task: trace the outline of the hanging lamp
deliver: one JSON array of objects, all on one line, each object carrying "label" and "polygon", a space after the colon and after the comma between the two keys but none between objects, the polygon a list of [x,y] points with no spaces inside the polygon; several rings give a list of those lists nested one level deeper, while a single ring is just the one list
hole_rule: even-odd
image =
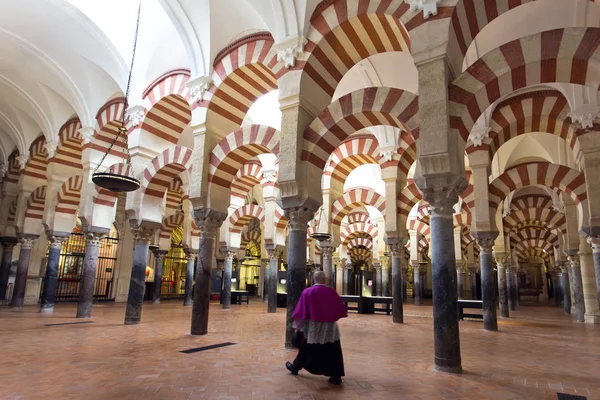
[{"label": "hanging lamp", "polygon": [[[115,137],[96,168],[92,176],[92,180],[96,185],[113,192],[131,192],[140,188],[140,181],[134,177],[134,173],[128,146],[127,135],[127,128],[125,127],[126,113],[128,106],[128,101],[136,50],[141,8],[141,0],[140,1],[138,7],[136,24],[135,28],[133,49],[125,96],[124,109],[121,124]],[[126,153],[126,157],[124,157],[126,168],[119,173],[113,172],[97,172],[119,138],[121,138],[123,148]]]},{"label": "hanging lamp", "polygon": [[325,231],[326,232],[319,232],[320,224],[321,220],[323,216],[323,207],[321,207],[320,210],[315,230],[316,232],[312,234],[311,235],[312,238],[320,242],[330,240],[332,236],[329,232]]}]

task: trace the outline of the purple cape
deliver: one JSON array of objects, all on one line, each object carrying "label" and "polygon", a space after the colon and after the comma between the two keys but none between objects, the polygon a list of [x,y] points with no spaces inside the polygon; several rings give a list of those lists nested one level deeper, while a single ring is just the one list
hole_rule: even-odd
[{"label": "purple cape", "polygon": [[311,320],[319,322],[334,322],[342,318],[347,317],[347,310],[345,305],[340,297],[335,290],[327,286],[321,285],[315,285],[303,291],[292,316],[293,319],[300,320]]}]

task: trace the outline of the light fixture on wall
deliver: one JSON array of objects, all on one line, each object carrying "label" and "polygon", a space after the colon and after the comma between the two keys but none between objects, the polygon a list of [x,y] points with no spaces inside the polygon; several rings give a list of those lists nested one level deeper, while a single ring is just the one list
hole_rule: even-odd
[{"label": "light fixture on wall", "polygon": [[[136,50],[140,18],[141,4],[140,0],[138,7],[137,17],[135,29],[134,40],[131,63],[126,88],[124,109],[121,124],[115,137],[92,175],[92,180],[96,185],[113,192],[131,192],[140,188],[140,181],[134,177],[134,173],[128,146],[127,135],[127,128],[125,127],[126,111],[128,107],[128,101]],[[107,172],[97,172],[118,139],[121,138],[123,149],[127,155],[124,158],[125,168],[119,171]]]},{"label": "light fixture on wall", "polygon": [[326,230],[323,232],[319,232],[319,229],[321,224],[321,220],[323,216],[324,213],[323,206],[321,206],[319,214],[314,231],[316,232],[312,234],[311,233],[311,237],[316,240],[321,242],[324,241],[330,240],[332,236],[328,231],[327,227],[328,225],[326,221]]}]

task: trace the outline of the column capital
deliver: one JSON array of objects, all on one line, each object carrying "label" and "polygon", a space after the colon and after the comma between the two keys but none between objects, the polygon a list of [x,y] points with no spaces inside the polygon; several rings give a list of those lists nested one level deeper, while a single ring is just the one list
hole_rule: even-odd
[{"label": "column capital", "polygon": [[567,255],[568,262],[570,263],[571,268],[580,268],[580,258],[578,254],[576,253],[571,254]]},{"label": "column capital", "polygon": [[4,237],[0,237],[0,243],[6,251],[7,250],[12,250],[19,242],[19,241],[16,237],[6,236],[2,236]]},{"label": "column capital", "polygon": [[50,240],[50,248],[55,249],[61,249],[62,247],[63,242],[64,242],[69,239],[70,233],[64,232],[46,232],[48,240],[49,242]]},{"label": "column capital", "polygon": [[168,250],[153,249],[151,250],[155,258],[155,260],[160,262],[164,260],[168,252]]},{"label": "column capital", "polygon": [[200,239],[215,239],[216,237],[218,228],[220,228],[227,215],[224,213],[213,210],[206,208],[199,208],[193,210],[193,217],[197,227],[200,231]]},{"label": "column capital", "polygon": [[507,257],[504,255],[496,255],[495,257],[494,255],[494,260],[499,268],[506,268],[507,266]]},{"label": "column capital", "polygon": [[586,240],[590,245],[592,249],[593,253],[599,253],[600,251],[600,236],[588,236]]},{"label": "column capital", "polygon": [[353,264],[350,262],[349,262],[345,264],[345,269],[348,270],[352,270],[353,268]]},{"label": "column capital", "polygon": [[85,236],[87,240],[86,245],[90,245],[99,247],[100,245],[100,241],[104,238],[108,236],[108,232],[89,231],[84,233]]},{"label": "column capital", "polygon": [[308,229],[308,224],[314,217],[315,211],[308,208],[302,207],[292,207],[284,210],[286,216],[289,220],[289,224],[290,230],[295,231],[302,231],[306,232]]},{"label": "column capital", "polygon": [[192,260],[196,260],[197,256],[198,256],[198,252],[197,250],[189,249],[184,249],[184,251],[186,258],[188,261]]},{"label": "column capital", "polygon": [[498,235],[498,232],[474,232],[473,235],[476,239],[476,243],[483,254],[491,254],[492,250],[495,240]]},{"label": "column capital", "polygon": [[324,260],[328,259],[326,260],[332,259],[332,256],[335,249],[333,247],[329,246],[322,246],[321,248],[321,252],[323,259]]},{"label": "column capital", "polygon": [[21,249],[32,249],[35,243],[35,241],[39,236],[40,235],[30,234],[22,234],[19,239],[21,244]]},{"label": "column capital", "polygon": [[237,249],[225,249],[227,250],[223,251],[222,252],[226,261],[233,261],[233,260],[237,254]]},{"label": "column capital", "polygon": [[144,221],[140,223],[136,220],[130,220],[130,224],[131,230],[134,236],[134,242],[137,244],[149,244],[156,232],[160,225],[157,223]]}]

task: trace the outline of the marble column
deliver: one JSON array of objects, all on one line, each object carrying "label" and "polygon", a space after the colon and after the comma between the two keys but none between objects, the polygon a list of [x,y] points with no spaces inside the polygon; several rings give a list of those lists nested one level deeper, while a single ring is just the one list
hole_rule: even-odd
[{"label": "marble column", "polygon": [[15,237],[5,237],[0,237],[0,242],[3,247],[2,259],[0,265],[0,304],[6,301],[7,288],[8,284],[10,270],[12,262],[13,250],[17,244],[19,240]]},{"label": "marble column", "polygon": [[597,290],[596,285],[592,251],[585,238],[580,237],[580,242],[579,253],[583,287],[584,293],[585,315],[585,323],[600,323],[600,308],[597,299]]},{"label": "marble column", "polygon": [[198,256],[198,252],[194,250],[190,249],[185,249],[185,255],[187,260],[186,271],[186,279],[184,293],[184,306],[192,306],[193,302],[193,292],[194,272],[196,260]]},{"label": "marble column", "polygon": [[63,242],[68,239],[69,233],[54,234],[50,233],[48,239],[50,243],[49,245],[46,269],[43,282],[42,295],[40,303],[40,313],[50,314],[54,312],[55,295],[58,282],[58,271],[62,246]]},{"label": "marble column", "polygon": [[561,282],[561,288],[563,303],[563,307],[566,314],[571,314],[571,302],[570,285],[567,267],[566,263],[562,262],[560,266],[561,270],[560,280]]},{"label": "marble column", "polygon": [[27,234],[23,234],[20,239],[21,246],[16,276],[12,298],[10,304],[10,308],[21,308],[24,303],[25,292],[31,251],[35,242],[39,235]]},{"label": "marble column", "polygon": [[375,284],[375,290],[373,293],[374,296],[382,296],[382,269],[381,264],[378,263],[373,265],[374,269],[375,279],[374,278]]},{"label": "marble column", "polygon": [[540,268],[540,273],[542,281],[542,292],[539,296],[539,300],[540,304],[544,304],[547,305],[549,300],[549,296],[548,291],[549,290],[546,275],[546,271],[545,273],[544,268],[543,264]]},{"label": "marble column", "polygon": [[212,266],[215,253],[215,242],[218,228],[220,227],[224,218],[200,217],[202,218],[195,218],[196,225],[200,230],[200,236],[197,269],[195,283],[191,324],[191,335],[204,335],[208,333],[208,323],[211,287],[211,278]]},{"label": "marble column", "polygon": [[412,266],[413,274],[413,290],[414,304],[416,305],[420,305],[421,303],[422,296],[421,289],[422,288],[421,281],[421,267],[420,265],[415,263],[416,264]]},{"label": "marble column", "polygon": [[477,266],[470,266],[468,267],[469,271],[469,275],[471,288],[471,299],[476,300],[477,300]]},{"label": "marble column", "polygon": [[332,286],[333,278],[332,280],[333,272],[333,260],[332,256],[335,249],[330,246],[330,241],[320,242],[321,246],[323,265],[323,272],[325,273],[326,281],[327,285]]},{"label": "marble column", "polygon": [[90,318],[92,313],[92,308],[94,292],[96,280],[96,272],[98,261],[100,244],[101,240],[108,232],[88,232],[86,235],[86,246],[82,278],[79,289],[78,302],[76,314],[76,318]]},{"label": "marble column", "polygon": [[306,208],[291,208],[285,210],[289,220],[288,257],[287,284],[286,334],[285,337],[285,348],[294,348],[291,342],[293,330],[293,322],[292,315],[302,292],[306,286],[307,242],[307,236],[308,222],[314,218],[314,211]]},{"label": "marble column", "polygon": [[223,288],[221,293],[221,297],[222,309],[230,309],[231,303],[231,290],[232,280],[233,260],[237,251],[229,250],[224,252],[225,256],[224,265]]},{"label": "marble column", "polygon": [[403,323],[403,298],[402,275],[402,268],[400,256],[400,252],[402,244],[402,239],[396,239],[394,243],[388,243],[390,249],[392,270],[392,319],[393,323]]},{"label": "marble column", "polygon": [[597,295],[597,301],[600,308],[600,236],[590,236],[586,239],[592,248],[593,255],[593,259],[595,274],[596,285]]},{"label": "marble column", "polygon": [[514,272],[512,278],[514,282],[514,289],[515,303],[517,307],[517,310],[520,305],[520,288],[519,273],[518,268],[514,270]]},{"label": "marble column", "polygon": [[130,221],[131,228],[134,238],[134,248],[133,259],[126,311],[124,322],[125,325],[132,325],[139,324],[141,320],[142,307],[144,295],[145,287],[146,268],[148,259],[149,244],[154,235],[157,227],[149,224],[138,225],[136,222]]},{"label": "marble column", "polygon": [[391,297],[390,294],[390,274],[389,261],[382,265],[382,273],[381,277],[382,277],[381,281],[382,289],[382,296],[387,297]]},{"label": "marble column", "polygon": [[268,271],[269,277],[268,282],[269,286],[268,291],[268,313],[276,313],[277,309],[277,289],[278,281],[279,259],[279,251],[274,248],[267,249],[270,261]]},{"label": "marble column", "polygon": [[463,267],[457,264],[457,270],[456,268],[457,278],[457,291],[458,299],[463,299],[464,297],[464,277],[465,275]]},{"label": "marble column", "polygon": [[458,318],[456,270],[454,244],[453,213],[453,205],[458,201],[458,197],[453,190],[432,193],[426,196],[430,206],[431,221],[430,226],[431,230],[431,253],[432,275],[433,301],[435,369],[439,371],[457,373],[462,373],[460,349],[459,322]]},{"label": "marble column", "polygon": [[516,293],[514,285],[514,280],[512,279],[514,267],[510,264],[506,264],[505,269],[506,294],[508,305],[508,309],[514,311],[516,310],[516,301],[515,297]]},{"label": "marble column", "polygon": [[[404,262],[402,263],[401,264],[402,258],[400,258],[399,262],[401,266],[402,294],[402,300],[405,304],[408,300],[407,292],[408,272],[408,259],[404,257]],[[400,251],[399,249],[399,254],[404,251],[403,250],[402,248]],[[403,257],[400,254],[399,257]]]},{"label": "marble column", "polygon": [[568,256],[568,260],[571,268],[572,276],[573,293],[575,309],[576,318],[577,322],[585,322],[585,309],[582,276],[579,257],[575,252],[571,252]]},{"label": "marble column", "polygon": [[500,317],[505,318],[509,318],[509,299],[510,295],[508,292],[506,274],[506,270],[505,266],[506,258],[504,257],[496,257],[497,273],[498,285],[499,305]]},{"label": "marble column", "polygon": [[160,304],[161,300],[162,279],[163,275],[164,260],[168,251],[164,250],[157,249],[153,251],[155,263],[154,288],[153,301],[154,304]]},{"label": "marble column", "polygon": [[482,294],[483,308],[484,330],[495,331],[498,330],[496,310],[496,293],[493,268],[494,264],[492,254],[492,249],[497,233],[493,232],[477,232],[477,244],[480,249],[480,260],[481,278]]},{"label": "marble column", "polygon": [[344,270],[344,289],[343,294],[346,295],[350,295],[350,288],[353,283],[352,281],[353,279],[352,274],[353,268],[353,264],[351,263],[346,263]]},{"label": "marble column", "polygon": [[562,286],[561,282],[560,277],[561,272],[559,267],[555,265],[553,268],[553,274],[554,272],[553,278],[554,296],[555,306],[561,308],[563,307],[563,302],[564,297],[562,291]]}]

